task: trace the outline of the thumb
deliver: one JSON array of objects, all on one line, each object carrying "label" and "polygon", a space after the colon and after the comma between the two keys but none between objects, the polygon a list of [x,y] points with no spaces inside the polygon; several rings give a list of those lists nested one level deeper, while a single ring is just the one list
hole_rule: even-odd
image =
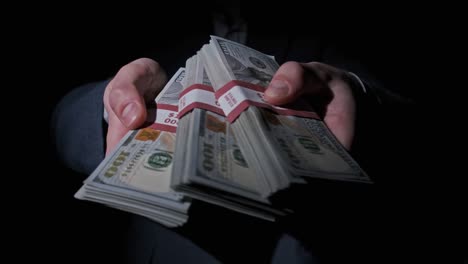
[{"label": "thumb", "polygon": [[104,102],[110,115],[115,115],[127,129],[136,129],[145,122],[147,114],[145,101],[152,102],[157,94],[161,89],[166,81],[166,73],[160,68],[158,63],[150,59],[142,58],[134,61],[122,67],[106,89],[104,97]]},{"label": "thumb", "polygon": [[315,72],[303,67],[300,63],[291,61],[285,63],[278,69],[266,90],[264,95],[266,100],[272,104],[279,105],[290,103],[296,100],[300,96],[305,93],[314,94],[326,88],[326,84],[321,79],[316,72]]},{"label": "thumb", "polygon": [[134,83],[128,82],[119,78],[115,78],[110,85],[112,86],[110,90],[108,101],[111,110],[120,121],[129,129],[135,129],[140,126],[145,122],[147,113],[143,97],[140,94]]}]

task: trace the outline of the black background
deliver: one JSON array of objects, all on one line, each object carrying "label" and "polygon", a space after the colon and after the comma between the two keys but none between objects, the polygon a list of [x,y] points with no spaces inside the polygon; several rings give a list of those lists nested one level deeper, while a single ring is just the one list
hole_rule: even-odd
[{"label": "black background", "polygon": [[[168,14],[167,23],[177,24],[177,7],[162,7],[157,5],[150,8],[132,7],[123,12],[116,13],[107,9],[95,9],[91,6],[72,6],[25,15],[24,25],[11,29],[13,43],[10,54],[15,62],[14,74],[5,77],[11,80],[17,97],[27,98],[18,114],[31,118],[16,118],[12,113],[5,115],[13,119],[13,126],[21,128],[22,136],[28,146],[28,158],[24,158],[24,148],[16,148],[12,166],[22,169],[14,175],[14,194],[25,199],[9,198],[16,201],[11,213],[14,226],[10,242],[17,247],[19,254],[14,254],[19,258],[43,259],[52,262],[102,261],[109,264],[112,255],[123,249],[122,232],[115,232],[126,220],[123,213],[97,205],[74,200],[73,195],[80,186],[83,179],[60,164],[54,154],[49,132],[49,118],[58,100],[76,86],[92,81],[102,80],[111,76],[122,66],[134,59],[153,54],[157,41],[156,31],[169,29],[162,18]],[[415,187],[421,183],[420,164],[414,157],[420,155],[424,140],[419,138],[420,132],[427,128],[424,115],[426,96],[436,93],[435,89],[421,84],[421,76],[429,71],[427,61],[427,45],[432,39],[441,37],[435,23],[421,9],[398,5],[387,5],[375,6],[370,9],[348,5],[330,3],[330,5],[316,5],[311,9],[296,9],[298,14],[278,6],[263,14],[268,19],[280,20],[304,16],[304,29],[316,28],[341,42],[342,46],[359,55],[360,60],[385,82],[396,87],[398,91],[414,100],[415,104],[406,118],[402,118],[402,129],[398,129],[385,146],[389,147],[395,142],[406,142],[408,147],[403,154],[397,149],[390,149],[381,159],[394,158],[386,171],[379,176],[382,195],[377,206],[381,208],[388,223],[382,222],[375,226],[385,229],[384,234],[401,243],[389,260],[406,253],[416,252],[415,244],[426,234],[420,224],[422,218],[418,213],[427,210],[428,203],[417,197]],[[379,241],[384,248],[383,252],[393,252],[385,241]],[[394,110],[398,115],[405,115],[407,108]],[[438,50],[432,50],[430,56],[439,56]],[[174,14],[163,10],[174,10]]]}]

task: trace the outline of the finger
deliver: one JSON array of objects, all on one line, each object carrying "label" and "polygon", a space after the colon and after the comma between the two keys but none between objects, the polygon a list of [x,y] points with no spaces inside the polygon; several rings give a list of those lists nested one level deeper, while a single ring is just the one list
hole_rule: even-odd
[{"label": "finger", "polygon": [[106,156],[111,152],[112,152],[119,142],[125,135],[129,130],[116,116],[117,115],[109,115],[108,123],[109,122],[107,137],[106,140]]},{"label": "finger", "polygon": [[134,129],[141,125],[146,119],[146,110],[145,103],[143,97],[138,90],[134,83],[128,81],[124,79],[115,79],[109,84],[111,85],[110,90],[108,97],[108,101],[110,109],[109,117],[115,117],[128,129]]},{"label": "finger", "polygon": [[293,102],[295,100],[304,93],[312,94],[317,93],[323,90],[326,90],[326,83],[320,78],[319,73],[314,70],[304,66],[304,65],[297,62],[286,62],[276,72],[265,92],[265,99],[272,104],[279,105]]},{"label": "finger", "polygon": [[165,73],[155,61],[143,58],[134,61],[121,68],[114,79],[109,84],[109,89],[106,89],[105,101],[110,117],[113,113],[128,129],[135,129],[142,125],[146,119],[146,103],[151,103],[160,91],[165,83],[167,78]]},{"label": "finger", "polygon": [[152,103],[157,95],[162,90],[164,86],[167,82],[167,77],[166,73],[159,64],[155,61],[151,59],[145,58],[141,58],[136,60],[131,63],[135,67],[135,71],[140,75],[136,79],[135,84],[139,91],[143,96],[146,102]]}]

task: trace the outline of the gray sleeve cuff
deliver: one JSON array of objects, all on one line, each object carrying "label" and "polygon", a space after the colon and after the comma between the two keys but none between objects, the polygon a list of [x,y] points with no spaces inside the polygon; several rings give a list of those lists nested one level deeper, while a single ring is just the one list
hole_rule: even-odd
[{"label": "gray sleeve cuff", "polygon": [[368,84],[363,81],[358,75],[352,72],[348,72],[349,76],[350,76],[351,80],[356,88],[361,90],[364,95],[365,95],[369,97],[373,97],[378,103],[378,104],[382,104],[381,98],[380,98],[378,94],[374,93],[370,88]]},{"label": "gray sleeve cuff", "polygon": [[108,117],[109,117],[108,113],[105,107],[103,107],[103,119],[107,122],[105,123],[109,123]]}]

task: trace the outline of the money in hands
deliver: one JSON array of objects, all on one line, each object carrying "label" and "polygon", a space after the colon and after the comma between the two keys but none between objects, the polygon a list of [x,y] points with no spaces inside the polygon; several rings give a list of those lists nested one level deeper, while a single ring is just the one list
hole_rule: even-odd
[{"label": "money in hands", "polygon": [[170,118],[171,114],[169,109],[171,104],[177,109],[178,96],[183,87],[181,83],[185,74],[185,69],[180,69],[170,80],[156,99],[156,105],[162,105],[163,111],[159,116],[166,116],[161,122],[156,121],[153,125],[142,129],[130,131],[120,142],[114,151],[105,158],[94,172],[88,177],[79,191],[75,194],[76,198],[100,203],[129,212],[144,216],[169,227],[176,227],[185,223],[188,218],[187,214],[190,204],[190,199],[174,191],[170,187],[176,137],[175,133],[157,129],[164,128],[171,131],[171,122],[177,118]]},{"label": "money in hands", "polygon": [[118,209],[145,216],[169,227],[179,226],[187,222],[190,203],[194,199],[213,204],[248,215],[274,221],[277,217],[292,213],[288,208],[279,208],[271,203],[269,198],[276,193],[295,184],[311,184],[312,179],[371,183],[370,178],[334,136],[308,103],[300,100],[286,108],[270,105],[263,98],[263,93],[279,66],[273,57],[232,41],[213,36],[210,41],[186,61],[186,65],[174,75],[156,99],[156,118],[151,126],[129,132],[121,141],[117,148],[107,157],[89,177],[75,196],[80,199],[101,203]]}]

